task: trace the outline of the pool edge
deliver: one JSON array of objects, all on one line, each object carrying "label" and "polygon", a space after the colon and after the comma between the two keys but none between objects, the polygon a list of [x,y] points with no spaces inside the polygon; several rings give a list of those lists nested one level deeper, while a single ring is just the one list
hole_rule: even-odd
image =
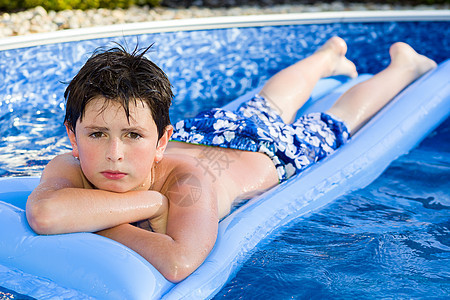
[{"label": "pool edge", "polygon": [[119,24],[103,26],[63,30],[45,33],[39,33],[21,36],[14,36],[0,39],[0,51],[5,50],[22,48],[42,45],[100,38],[113,37],[165,32],[202,30],[241,27],[279,26],[283,25],[361,22],[411,21],[450,21],[450,10],[432,10],[428,11],[410,10],[403,11],[351,11],[283,14],[214,17],[173,20]]}]

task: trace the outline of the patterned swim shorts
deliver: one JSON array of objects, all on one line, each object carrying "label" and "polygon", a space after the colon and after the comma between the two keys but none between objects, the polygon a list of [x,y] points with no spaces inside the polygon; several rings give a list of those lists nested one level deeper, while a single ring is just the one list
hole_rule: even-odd
[{"label": "patterned swim shorts", "polygon": [[200,113],[196,117],[180,121],[175,124],[172,140],[182,142],[264,153],[271,158],[276,168],[281,183],[316,162],[330,154],[347,141],[349,137],[348,129],[344,123],[336,118],[324,113],[313,113],[302,116],[291,124],[286,124],[275,110],[271,108],[265,99],[256,94],[252,99],[240,105],[236,111],[229,111],[222,109],[214,109]]}]

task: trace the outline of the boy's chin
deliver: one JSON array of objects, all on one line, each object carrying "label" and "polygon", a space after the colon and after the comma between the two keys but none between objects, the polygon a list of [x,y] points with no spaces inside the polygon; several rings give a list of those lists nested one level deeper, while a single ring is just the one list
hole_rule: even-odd
[{"label": "boy's chin", "polygon": [[115,185],[117,186],[106,185],[104,184],[100,184],[95,186],[96,189],[107,191],[117,193],[125,193],[134,190],[138,190],[136,189],[135,189],[123,186]]},{"label": "boy's chin", "polygon": [[102,179],[98,180],[97,178],[93,178],[94,180],[93,181],[89,181],[95,190],[96,189],[112,192],[117,193],[124,193],[132,191],[141,191],[148,190],[148,186],[144,184],[137,182],[129,180],[119,180],[115,181],[109,180],[104,180]]}]

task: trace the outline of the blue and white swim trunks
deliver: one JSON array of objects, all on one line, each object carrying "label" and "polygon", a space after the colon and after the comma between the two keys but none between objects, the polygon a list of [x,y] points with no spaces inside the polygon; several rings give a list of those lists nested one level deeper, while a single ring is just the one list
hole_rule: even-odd
[{"label": "blue and white swim trunks", "polygon": [[276,168],[280,182],[284,181],[333,152],[348,140],[349,134],[347,127],[341,120],[324,113],[312,113],[301,117],[291,124],[284,123],[280,115],[273,109],[269,105],[263,97],[255,95],[252,99],[240,105],[236,111],[229,111],[222,109],[214,109],[200,113],[196,117],[180,121],[175,124],[172,140],[194,144],[213,146],[263,153],[271,158]]}]

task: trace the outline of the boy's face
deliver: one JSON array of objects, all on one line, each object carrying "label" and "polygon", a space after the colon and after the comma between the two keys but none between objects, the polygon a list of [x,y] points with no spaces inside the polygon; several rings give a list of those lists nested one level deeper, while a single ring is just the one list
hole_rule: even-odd
[{"label": "boy's face", "polygon": [[82,170],[86,177],[96,188],[116,192],[126,192],[132,190],[149,190],[152,180],[152,167],[154,162],[161,160],[171,132],[167,131],[159,142],[157,128],[147,104],[138,101],[136,106],[130,102],[130,116],[128,120],[122,106],[118,103],[112,101],[106,102],[102,97],[90,101],[86,106],[82,122],[77,121],[75,133],[68,129],[68,133],[73,147],[73,155],[79,159]]}]

